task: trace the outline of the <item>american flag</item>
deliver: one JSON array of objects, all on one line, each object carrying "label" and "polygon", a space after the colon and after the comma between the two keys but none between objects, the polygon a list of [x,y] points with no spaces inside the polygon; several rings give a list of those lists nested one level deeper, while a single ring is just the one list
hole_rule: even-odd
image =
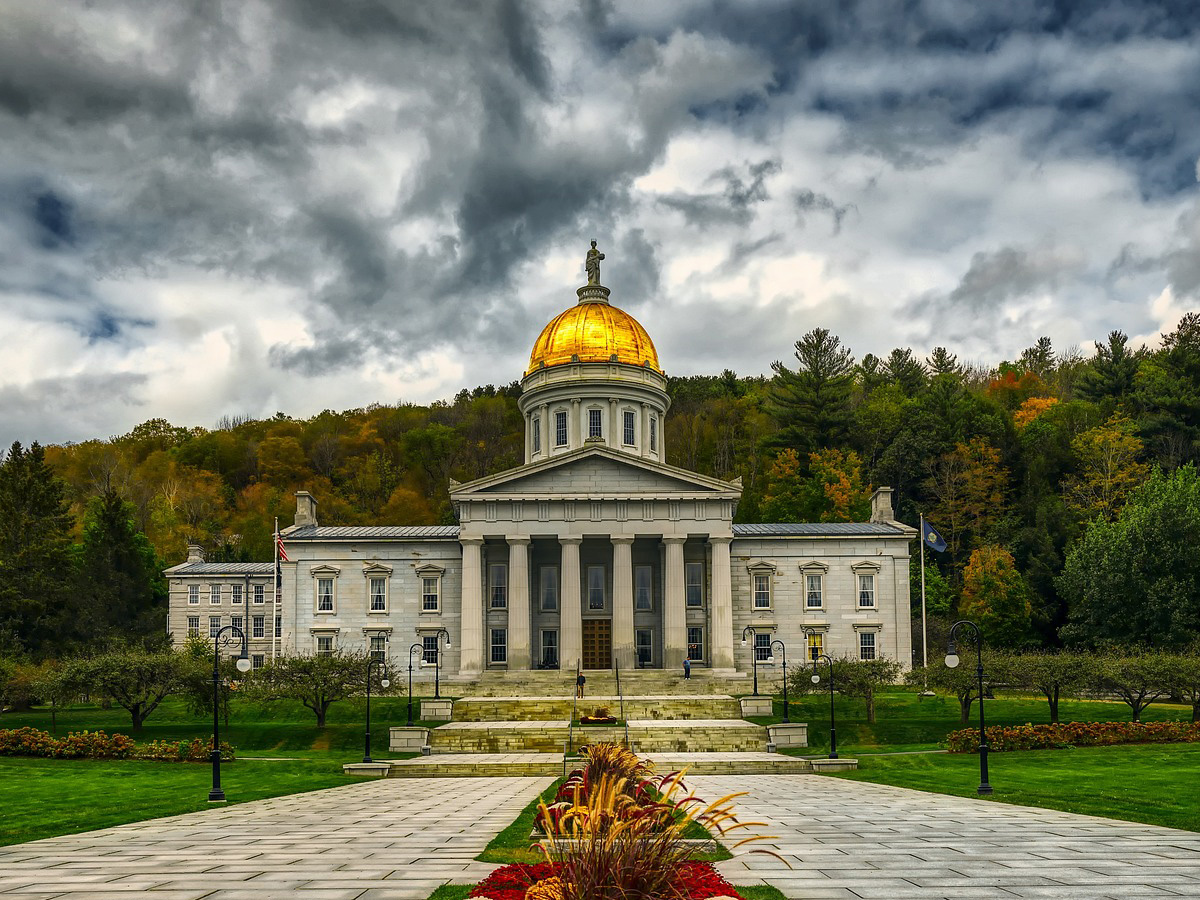
[{"label": "american flag", "polygon": [[286,551],[281,537],[277,533],[276,538],[278,555],[281,560],[290,562],[290,559]]}]

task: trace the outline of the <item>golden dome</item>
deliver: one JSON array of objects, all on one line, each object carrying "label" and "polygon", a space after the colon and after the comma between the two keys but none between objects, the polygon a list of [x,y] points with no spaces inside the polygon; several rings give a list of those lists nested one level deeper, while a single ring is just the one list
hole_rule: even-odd
[{"label": "golden dome", "polygon": [[646,365],[661,373],[656,350],[647,332],[632,316],[607,302],[608,289],[597,285],[580,288],[581,302],[560,314],[545,326],[534,345],[526,375],[540,368],[577,362],[618,362],[639,366]]}]

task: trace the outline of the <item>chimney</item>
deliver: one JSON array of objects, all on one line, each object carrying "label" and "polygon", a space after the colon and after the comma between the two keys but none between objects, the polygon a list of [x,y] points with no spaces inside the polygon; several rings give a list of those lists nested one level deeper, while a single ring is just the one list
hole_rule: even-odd
[{"label": "chimney", "polygon": [[186,563],[203,563],[205,560],[203,547],[195,543],[189,543],[187,546],[187,556]]},{"label": "chimney", "polygon": [[875,524],[884,524],[892,522],[895,518],[892,503],[892,487],[880,487],[875,490],[871,498],[871,514],[870,523]]},{"label": "chimney", "polygon": [[318,505],[316,500],[308,491],[297,491],[295,495],[297,503],[294,523],[294,527],[317,526],[316,510]]}]

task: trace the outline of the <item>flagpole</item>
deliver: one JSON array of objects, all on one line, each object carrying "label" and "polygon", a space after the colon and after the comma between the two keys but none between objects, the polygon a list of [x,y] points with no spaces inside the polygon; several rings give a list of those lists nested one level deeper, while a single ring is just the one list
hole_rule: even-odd
[{"label": "flagpole", "polygon": [[274,581],[273,600],[273,612],[271,624],[272,638],[272,663],[276,660],[278,633],[276,626],[278,620],[279,592],[281,585],[281,577],[279,559],[279,541],[278,518],[274,519],[274,538],[273,542],[274,556],[274,562],[273,577]]},{"label": "flagpole", "polygon": [[921,587],[922,637],[924,681],[924,691],[928,692],[928,680],[927,669],[928,665],[927,646],[926,594],[925,561],[925,533],[923,511],[920,515],[920,547]]}]

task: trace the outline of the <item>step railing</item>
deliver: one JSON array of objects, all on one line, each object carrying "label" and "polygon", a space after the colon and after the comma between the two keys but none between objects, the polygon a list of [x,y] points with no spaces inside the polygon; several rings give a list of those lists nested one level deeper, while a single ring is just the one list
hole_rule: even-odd
[{"label": "step railing", "polygon": [[629,748],[629,734],[628,721],[625,714],[623,698],[623,692],[621,684],[619,664],[614,661],[614,668],[617,692],[619,701],[620,717],[624,725],[624,744]]},{"label": "step railing", "polygon": [[577,663],[576,677],[572,686],[572,708],[571,717],[569,721],[568,738],[567,744],[564,751],[563,770],[564,778],[566,773],[566,759],[573,751],[573,729],[577,714],[577,703],[579,698],[578,679],[581,672],[581,663]]}]

